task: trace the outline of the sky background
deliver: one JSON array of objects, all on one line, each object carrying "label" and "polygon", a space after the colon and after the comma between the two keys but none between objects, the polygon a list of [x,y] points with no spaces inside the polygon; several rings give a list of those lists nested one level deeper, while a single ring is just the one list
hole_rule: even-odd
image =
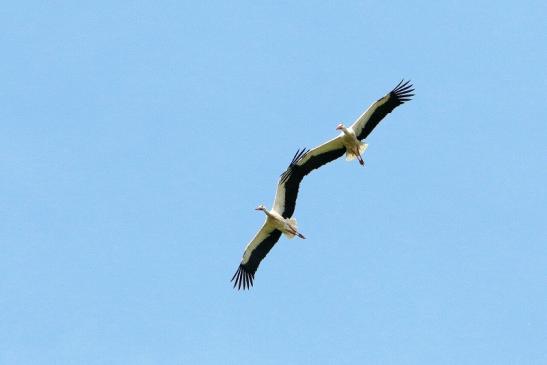
[{"label": "sky background", "polygon": [[[143,1],[49,2],[7,2],[0,11],[0,243],[0,364],[547,364],[547,6],[545,1],[480,1],[235,2]],[[259,267],[252,291],[234,292],[230,283],[246,245],[264,221],[263,214],[252,209],[261,202],[271,207],[278,177],[299,147],[313,147],[335,136],[338,122],[352,123],[370,104],[393,88],[401,78],[411,79],[417,91],[414,100],[396,109],[369,135],[365,167],[339,159],[304,179],[295,214],[306,240],[282,238]]]}]

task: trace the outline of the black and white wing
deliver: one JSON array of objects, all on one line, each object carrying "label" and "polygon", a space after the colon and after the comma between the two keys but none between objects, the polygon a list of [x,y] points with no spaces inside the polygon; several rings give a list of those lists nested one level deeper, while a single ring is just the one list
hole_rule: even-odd
[{"label": "black and white wing", "polygon": [[293,175],[296,166],[296,162],[307,152],[305,148],[297,151],[293,157],[291,162],[287,169],[282,173],[279,180],[275,198],[273,204],[273,210],[280,214],[283,218],[291,218],[294,213],[298,191],[298,183],[295,187]]},{"label": "black and white wing", "polygon": [[[266,219],[265,223],[247,246],[244,251],[243,257],[238,269],[230,281],[234,281],[234,287],[246,289],[253,285],[254,277],[260,263],[265,257],[280,238],[282,232],[278,230]],[[297,151],[286,171],[280,177],[273,206],[273,210],[280,214],[285,218],[290,218],[294,212],[298,189],[298,184],[294,185],[294,181],[291,177],[294,171],[295,165],[307,151],[303,149]]]},{"label": "black and white wing", "polygon": [[273,206],[273,209],[285,218],[290,218],[294,213],[300,183],[304,177],[313,170],[318,168],[325,164],[330,162],[341,156],[345,153],[345,148],[340,137],[337,137],[311,150],[306,151],[306,149],[298,150],[294,156],[288,168],[281,176],[279,181],[276,195]]},{"label": "black and white wing", "polygon": [[272,225],[265,222],[261,228],[245,249],[242,260],[236,272],[230,281],[234,281],[234,288],[242,289],[249,289],[253,284],[254,276],[260,263],[279,239],[282,233],[282,232],[276,229]]},{"label": "black and white wing", "polygon": [[414,90],[412,84],[408,81],[401,80],[401,82],[389,93],[375,102],[355,121],[351,127],[359,140],[365,139],[386,115],[390,113],[398,106],[411,99]]},{"label": "black and white wing", "polygon": [[339,136],[308,151],[295,163],[295,171],[290,175],[296,175],[292,178],[302,178],[313,170],[333,161],[343,155],[347,151],[342,141],[342,134]]}]

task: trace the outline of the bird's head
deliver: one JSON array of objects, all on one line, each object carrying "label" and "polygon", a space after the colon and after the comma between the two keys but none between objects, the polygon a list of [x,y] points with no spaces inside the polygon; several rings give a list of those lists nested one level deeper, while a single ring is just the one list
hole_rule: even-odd
[{"label": "bird's head", "polygon": [[265,211],[266,211],[266,209],[263,204],[259,204],[255,209],[255,210],[260,211],[260,210]]},{"label": "bird's head", "polygon": [[336,130],[342,130],[342,132],[345,128],[345,125],[344,127],[343,123],[339,123],[336,128]]}]

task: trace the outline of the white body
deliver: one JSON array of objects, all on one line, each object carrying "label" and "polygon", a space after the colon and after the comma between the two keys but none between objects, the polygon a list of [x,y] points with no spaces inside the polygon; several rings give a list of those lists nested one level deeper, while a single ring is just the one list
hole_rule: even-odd
[{"label": "white body", "polygon": [[266,211],[267,217],[266,224],[271,224],[277,229],[281,231],[287,238],[291,239],[295,236],[295,232],[297,232],[297,222],[295,218],[284,218],[278,213],[274,210],[270,211]]},{"label": "white body", "polygon": [[246,246],[242,260],[242,264],[248,262],[250,256],[254,249],[273,231],[277,229],[283,233],[287,238],[291,239],[298,233],[297,226],[297,222],[295,218],[284,218],[277,212],[273,208],[270,212],[264,206],[259,206],[256,210],[262,210],[266,215],[266,220],[257,234],[250,243]]},{"label": "white body", "polygon": [[350,161],[355,159],[363,153],[367,149],[368,145],[362,142],[357,138],[355,133],[352,127],[347,128],[341,125],[340,129],[342,129],[342,133],[337,137],[341,139],[343,144],[346,148],[346,160]]}]

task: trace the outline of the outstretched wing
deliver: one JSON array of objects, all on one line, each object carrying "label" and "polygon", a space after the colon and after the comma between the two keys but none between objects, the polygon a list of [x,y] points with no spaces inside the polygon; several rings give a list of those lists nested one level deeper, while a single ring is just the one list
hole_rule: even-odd
[{"label": "outstretched wing", "polygon": [[300,183],[305,175],[325,164],[343,155],[345,151],[341,138],[337,137],[307,152],[306,149],[298,150],[294,156],[288,168],[281,176],[279,181],[275,199],[273,205],[273,209],[285,218],[290,218],[294,213]]},{"label": "outstretched wing", "polygon": [[[346,151],[340,139],[334,139],[326,143],[309,151],[303,149],[296,152],[288,168],[280,177],[273,206],[273,210],[280,214],[285,218],[290,218],[294,212],[300,182],[309,172],[331,161],[340,156]],[[266,221],[245,249],[242,260],[238,269],[230,281],[234,281],[234,287],[247,289],[253,285],[254,277],[260,263],[265,257],[279,239],[282,233]]]},{"label": "outstretched wing", "polygon": [[318,168],[334,160],[343,155],[347,151],[342,141],[342,134],[308,151],[295,163],[296,167],[295,169],[302,178],[313,170]]},{"label": "outstretched wing", "polygon": [[408,81],[401,80],[401,82],[389,93],[375,102],[355,121],[351,127],[359,140],[365,139],[386,115],[393,111],[398,106],[411,99],[414,90],[412,84]]},{"label": "outstretched wing", "polygon": [[[282,232],[276,229],[267,219],[250,243],[246,247],[240,264],[231,281],[234,281],[234,287],[246,289],[253,285],[254,276],[260,263],[269,252],[281,236]],[[279,213],[285,218],[290,218],[294,212],[298,186],[294,190],[292,177],[296,163],[306,152],[305,148],[297,151],[286,171],[280,177],[273,206],[273,210]]]},{"label": "outstretched wing", "polygon": [[234,288],[242,289],[249,289],[253,284],[254,276],[260,263],[279,239],[281,235],[281,231],[277,230],[272,225],[265,223],[246,247],[244,251],[243,257],[237,271],[230,281],[234,281]]}]

